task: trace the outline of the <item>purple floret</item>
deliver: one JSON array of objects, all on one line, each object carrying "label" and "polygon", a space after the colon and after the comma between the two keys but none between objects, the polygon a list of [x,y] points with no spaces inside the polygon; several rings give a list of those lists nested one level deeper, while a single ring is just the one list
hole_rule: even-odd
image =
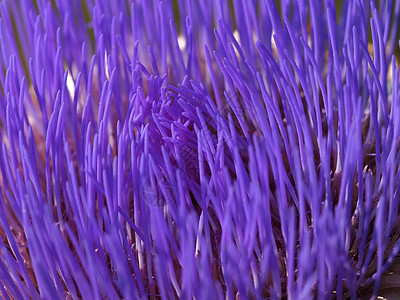
[{"label": "purple floret", "polygon": [[314,299],[356,299],[379,293],[382,278],[400,252],[400,170],[400,108],[398,56],[400,1],[336,1],[210,0],[136,0],[94,1],[2,0],[0,7],[0,296],[5,299]]}]

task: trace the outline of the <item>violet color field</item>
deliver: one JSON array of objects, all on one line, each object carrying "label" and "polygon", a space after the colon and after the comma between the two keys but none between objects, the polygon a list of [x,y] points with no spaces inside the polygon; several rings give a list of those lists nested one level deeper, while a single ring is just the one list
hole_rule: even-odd
[{"label": "violet color field", "polygon": [[400,275],[390,271],[399,262],[400,240],[400,129],[399,40],[400,0],[364,1],[298,0],[0,0],[0,298],[5,299],[274,299],[376,299],[385,287],[400,288]]}]

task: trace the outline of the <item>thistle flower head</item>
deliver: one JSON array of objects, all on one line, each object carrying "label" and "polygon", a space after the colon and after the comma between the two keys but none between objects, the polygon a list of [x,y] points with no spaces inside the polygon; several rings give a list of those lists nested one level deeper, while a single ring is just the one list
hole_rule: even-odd
[{"label": "thistle flower head", "polygon": [[360,298],[369,290],[374,297],[378,294],[383,276],[399,253],[399,159],[400,118],[399,71],[396,61],[400,1],[344,1],[340,6],[334,1],[211,0],[63,1],[3,0],[0,4],[0,137],[0,295],[6,299],[157,299],[192,298],[293,299]]}]

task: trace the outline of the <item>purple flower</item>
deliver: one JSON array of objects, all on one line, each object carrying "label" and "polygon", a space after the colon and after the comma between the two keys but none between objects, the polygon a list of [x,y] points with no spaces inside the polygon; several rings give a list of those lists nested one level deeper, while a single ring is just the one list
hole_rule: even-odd
[{"label": "purple flower", "polygon": [[334,1],[211,0],[63,1],[4,0],[0,2],[0,283],[0,295],[5,299],[175,299],[265,299],[360,298],[370,289],[377,297],[383,276],[400,251],[399,172],[400,111],[399,70],[396,62],[400,1],[343,1],[340,10]]}]

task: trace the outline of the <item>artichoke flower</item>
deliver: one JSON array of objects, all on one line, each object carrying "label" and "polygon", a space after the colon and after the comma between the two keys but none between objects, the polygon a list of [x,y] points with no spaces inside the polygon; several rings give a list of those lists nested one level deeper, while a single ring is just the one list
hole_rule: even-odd
[{"label": "artichoke flower", "polygon": [[0,8],[0,294],[3,299],[357,299],[378,297],[382,281],[400,252],[400,100],[398,54],[400,0],[370,1],[296,0],[113,0],[1,0]]}]

